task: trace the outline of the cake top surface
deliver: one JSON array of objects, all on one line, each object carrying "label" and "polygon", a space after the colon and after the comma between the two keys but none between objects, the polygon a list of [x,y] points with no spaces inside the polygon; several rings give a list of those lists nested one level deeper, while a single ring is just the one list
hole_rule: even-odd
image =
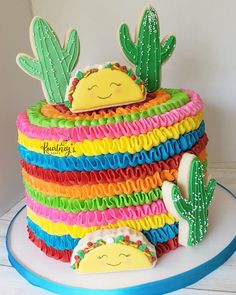
[{"label": "cake top surface", "polygon": [[[188,92],[178,89],[160,89],[156,92],[151,94],[147,94],[145,101],[124,106],[113,107],[84,112],[82,113],[74,113],[62,104],[60,105],[50,105],[44,100],[39,101],[34,105],[28,108],[27,115],[30,121],[34,125],[38,125],[44,127],[61,127],[70,128],[82,126],[86,127],[101,126],[108,124],[112,125],[123,124],[128,125],[126,124],[134,123],[138,120],[146,121],[154,117],[154,121],[159,115],[171,116],[171,114],[176,112],[175,109],[182,107],[186,109],[190,112],[190,108],[198,104],[201,99],[195,93],[193,96],[193,102]],[[172,111],[172,113],[168,113]]]}]

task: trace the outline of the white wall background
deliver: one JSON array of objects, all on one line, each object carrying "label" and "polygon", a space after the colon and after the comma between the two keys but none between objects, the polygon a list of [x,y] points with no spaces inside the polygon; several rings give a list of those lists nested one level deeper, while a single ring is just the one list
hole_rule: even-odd
[{"label": "white wall background", "polygon": [[235,134],[236,122],[236,20],[235,16],[236,6],[236,0],[160,0],[156,1],[134,0],[45,0],[1,0],[0,5],[0,18],[1,50],[0,60],[1,70],[1,99],[4,109],[1,113],[0,120],[0,129],[2,138],[0,156],[1,163],[0,180],[1,187],[0,204],[0,214],[22,196],[21,180],[16,147],[16,130],[15,123],[16,115],[28,105],[33,103],[42,97],[39,82],[29,77],[18,69],[15,64],[15,55],[21,51],[31,54],[28,37],[28,26],[33,15],[39,15],[45,17],[58,33],[59,37],[63,41],[66,30],[70,27],[75,27],[79,32],[81,47],[79,67],[111,60],[125,61],[121,53],[117,40],[117,30],[120,23],[124,22],[128,23],[132,34],[144,6],[150,4],[157,8],[161,25],[161,36],[171,33],[175,34],[177,38],[177,45],[174,53],[170,60],[163,66],[162,87],[182,87],[195,89],[200,93],[205,102],[205,118],[207,125],[207,130],[210,140],[208,148],[210,162],[225,162],[225,166],[232,162],[236,167],[236,138]]},{"label": "white wall background", "polygon": [[28,29],[32,16],[31,6],[29,0],[9,0],[5,1],[1,0],[0,3],[0,85],[1,92],[0,99],[1,106],[0,115],[0,215],[22,198],[23,192],[17,147],[17,131],[15,123],[17,114],[27,107],[28,105],[32,104],[41,97],[40,88],[37,81],[29,78],[18,68],[15,62],[15,58],[17,53],[22,50],[30,52],[30,48],[28,40]]}]

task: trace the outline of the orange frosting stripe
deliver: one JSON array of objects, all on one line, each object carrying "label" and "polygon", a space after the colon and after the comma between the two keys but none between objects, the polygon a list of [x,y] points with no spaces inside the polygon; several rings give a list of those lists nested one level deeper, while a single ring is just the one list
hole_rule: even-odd
[{"label": "orange frosting stripe", "polygon": [[177,179],[177,169],[165,170],[157,172],[151,176],[147,176],[144,178],[139,178],[135,180],[129,179],[123,182],[109,183],[103,183],[88,185],[75,185],[69,186],[61,185],[54,183],[47,182],[41,179],[39,179],[30,175],[22,168],[22,175],[24,180],[35,189],[41,193],[50,196],[59,196],[68,198],[83,199],[81,200],[89,199],[97,197],[106,197],[118,195],[123,194],[130,194],[134,192],[149,192],[150,190],[162,185],[163,181],[167,180],[169,181],[173,181]]},{"label": "orange frosting stripe", "polygon": [[201,162],[207,158],[208,154],[206,150],[207,149],[204,150],[199,154],[197,156],[200,160]]},{"label": "orange frosting stripe", "polygon": [[88,113],[81,113],[77,114],[69,113],[62,113],[53,106],[49,104],[44,104],[41,109],[41,113],[46,117],[55,118],[63,118],[73,120],[84,120],[82,119],[90,120],[104,118],[108,118],[113,116],[122,114],[124,115],[131,114],[137,112],[141,110],[146,110],[153,106],[162,104],[171,98],[171,95],[166,92],[162,89],[160,90],[159,90],[155,93],[155,97],[141,104],[137,104],[129,106],[123,107],[118,107],[114,109],[107,109],[106,111],[102,110],[97,110],[96,112]]}]

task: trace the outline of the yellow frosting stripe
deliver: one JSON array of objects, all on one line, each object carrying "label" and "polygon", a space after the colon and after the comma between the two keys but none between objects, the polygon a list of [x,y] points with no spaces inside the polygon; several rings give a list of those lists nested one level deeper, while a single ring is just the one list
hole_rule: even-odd
[{"label": "yellow frosting stripe", "polygon": [[27,206],[27,216],[36,224],[43,230],[49,234],[54,235],[60,236],[65,235],[70,235],[74,238],[80,238],[84,237],[87,233],[93,232],[99,229],[108,228],[117,228],[125,226],[132,228],[138,231],[154,229],[158,228],[163,227],[166,223],[170,225],[177,221],[175,219],[171,214],[163,214],[148,216],[141,218],[137,220],[119,220],[117,223],[101,226],[83,227],[75,225],[69,225],[59,222],[54,223],[47,219],[36,214],[30,209]]},{"label": "yellow frosting stripe", "polygon": [[129,137],[123,136],[119,138],[111,139],[112,138],[97,139],[93,141],[89,140],[74,143],[70,141],[41,140],[29,138],[19,131],[18,132],[18,140],[19,144],[30,150],[38,153],[54,155],[62,157],[69,156],[73,156],[77,157],[82,155],[93,156],[104,154],[125,153],[127,152],[133,154],[142,150],[149,150],[153,147],[165,142],[170,139],[178,139],[180,135],[198,129],[203,118],[203,113],[199,112],[196,116],[188,117],[177,123],[172,126],[166,127],[156,128],[147,133]]}]

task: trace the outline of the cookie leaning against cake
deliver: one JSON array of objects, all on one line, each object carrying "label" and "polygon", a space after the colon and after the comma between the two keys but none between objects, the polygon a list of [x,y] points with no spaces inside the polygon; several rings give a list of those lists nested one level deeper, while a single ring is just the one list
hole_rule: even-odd
[{"label": "cookie leaning against cake", "polygon": [[208,140],[203,119],[203,101],[194,91],[181,89],[160,89],[161,66],[173,52],[176,41],[173,35],[160,40],[157,12],[150,6],[144,10],[134,43],[126,24],[121,25],[119,31],[119,40],[123,54],[135,68],[130,68],[117,62],[109,62],[77,71],[75,75],[71,74],[77,62],[80,50],[78,35],[74,29],[68,32],[63,48],[52,29],[44,19],[36,17],[32,20],[30,31],[31,44],[35,58],[22,54],[17,55],[17,63],[25,72],[41,81],[45,99],[30,107],[17,118],[19,153],[27,206],[27,228],[30,240],[47,255],[64,262],[71,262],[71,268],[81,273],[102,272],[110,272],[154,267],[161,255],[180,246],[195,246],[206,236],[208,227],[208,209],[214,193],[215,179],[205,183],[207,160],[206,147]]}]

